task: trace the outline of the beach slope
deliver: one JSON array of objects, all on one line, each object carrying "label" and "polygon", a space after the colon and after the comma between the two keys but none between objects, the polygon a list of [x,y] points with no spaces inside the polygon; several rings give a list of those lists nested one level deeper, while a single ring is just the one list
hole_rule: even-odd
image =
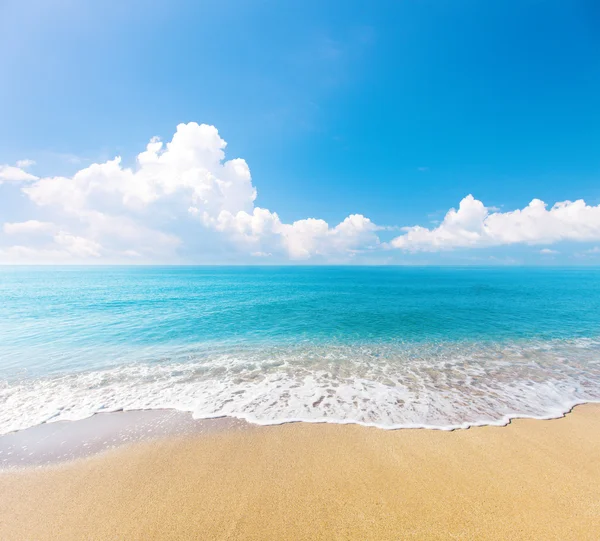
[{"label": "beach slope", "polygon": [[67,463],[0,473],[0,539],[14,540],[87,539],[201,539],[312,540],[316,539],[463,540],[600,540],[600,405],[583,405],[559,420],[517,420],[506,427],[485,427],[447,432],[428,430],[388,431],[349,425],[297,424],[267,427],[249,426],[239,429],[175,437],[132,444]]}]

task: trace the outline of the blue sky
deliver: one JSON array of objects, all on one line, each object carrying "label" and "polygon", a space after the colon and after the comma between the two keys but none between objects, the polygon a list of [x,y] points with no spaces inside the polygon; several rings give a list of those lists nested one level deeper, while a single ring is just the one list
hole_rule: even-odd
[{"label": "blue sky", "polygon": [[[600,7],[596,1],[532,1],[272,2],[228,1],[117,2],[5,0],[0,7],[0,69],[4,79],[0,89],[0,163],[14,166],[19,159],[36,161],[22,170],[38,178],[63,175],[62,190],[72,193],[68,179],[80,169],[121,156],[123,167],[137,167],[136,158],[153,135],[168,143],[181,122],[213,125],[227,144],[225,159],[243,158],[249,167],[258,196],[231,212],[270,209],[284,225],[309,218],[323,219],[332,228],[354,213],[377,225],[368,238],[334,243],[311,240],[304,257],[280,247],[279,238],[291,236],[279,227],[257,240],[257,231],[241,242],[239,224],[217,224],[206,217],[192,235],[190,218],[151,223],[134,208],[136,224],[181,239],[171,252],[140,254],[137,261],[246,262],[261,252],[260,262],[296,260],[320,262],[374,262],[467,262],[581,263],[595,260],[597,213],[573,209],[577,223],[552,222],[551,228],[574,227],[572,234],[487,235],[485,242],[445,242],[446,234],[390,245],[402,227],[420,225],[431,230],[470,193],[492,213],[523,209],[535,198],[551,206],[556,202],[584,199],[588,209],[600,205]],[[11,246],[25,247],[33,260],[56,254],[57,235],[63,234],[60,245],[87,240],[93,261],[115,262],[134,247],[107,247],[97,226],[70,210],[25,193],[30,181],[0,183],[0,222],[12,224],[36,221],[47,225],[42,240],[6,232],[0,244],[7,262]],[[102,208],[103,215],[125,217],[124,209]],[[544,248],[560,254],[539,254]]]}]

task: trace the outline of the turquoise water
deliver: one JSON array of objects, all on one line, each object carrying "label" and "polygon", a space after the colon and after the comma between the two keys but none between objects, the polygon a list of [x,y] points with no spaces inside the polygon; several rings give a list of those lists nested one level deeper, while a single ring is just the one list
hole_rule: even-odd
[{"label": "turquoise water", "polygon": [[265,424],[298,420],[360,423],[388,428],[419,426],[442,428],[507,422],[513,416],[551,417],[562,414],[576,403],[600,399],[600,269],[341,267],[184,267],[12,268],[0,268],[0,434],[53,420],[82,418],[98,411],[171,407],[192,412],[197,417],[234,416]]}]

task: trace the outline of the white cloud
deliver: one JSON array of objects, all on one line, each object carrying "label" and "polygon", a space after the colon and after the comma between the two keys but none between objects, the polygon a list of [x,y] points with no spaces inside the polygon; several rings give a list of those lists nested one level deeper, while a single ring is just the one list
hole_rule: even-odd
[{"label": "white cloud", "polygon": [[[0,180],[26,181],[20,190],[38,210],[20,221],[6,222],[0,231],[0,262],[107,262],[166,263],[220,261],[235,258],[262,258],[343,262],[388,248],[396,248],[408,252],[428,252],[459,248],[473,248],[515,244],[548,245],[560,241],[600,241],[600,206],[589,206],[582,200],[557,203],[550,208],[537,198],[523,209],[506,212],[485,205],[470,195],[462,200],[458,209],[447,212],[442,222],[428,228],[418,226],[401,228],[402,233],[387,243],[380,242],[379,233],[399,228],[378,226],[362,214],[351,214],[335,226],[313,216],[286,223],[277,212],[256,205],[257,193],[247,163],[239,158],[225,160],[226,144],[215,127],[193,123],[178,125],[171,141],[165,143],[153,137],[132,167],[125,167],[120,157],[83,167],[72,176],[36,178],[24,169],[34,164],[29,160],[21,160],[14,166],[0,166]],[[554,252],[547,247],[539,253],[548,254]]]},{"label": "white cloud", "polygon": [[390,241],[392,246],[407,251],[436,251],[455,248],[473,248],[515,244],[519,243],[532,244],[550,244],[560,241],[593,241],[600,240],[600,206],[589,206],[583,200],[558,202],[549,209],[543,201],[534,198],[525,208],[508,212],[495,212],[469,194],[460,203],[458,210],[451,209],[438,227],[430,229],[418,226],[404,228],[405,233]]},{"label": "white cloud", "polygon": [[558,251],[547,248],[544,248],[539,251],[540,254],[545,255],[555,255],[561,253]]},{"label": "white cloud", "polygon": [[12,223],[8,222],[3,225],[3,232],[10,235],[31,234],[43,234],[53,232],[56,228],[55,224],[48,222],[43,222],[36,220],[30,220],[23,222],[14,222]]},{"label": "white cloud", "polygon": [[0,165],[0,184],[4,182],[19,182],[34,181],[39,178],[29,173],[24,169],[34,164],[34,162],[30,160],[19,160],[15,166],[5,165]]},{"label": "white cloud", "polygon": [[[226,144],[215,127],[193,123],[178,125],[172,140],[165,144],[154,137],[138,156],[135,168],[124,167],[120,157],[83,168],[70,177],[28,178],[36,181],[23,187],[23,193],[47,215],[51,215],[55,224],[52,238],[31,245],[14,247],[18,256],[34,259],[36,250],[45,258],[70,257],[75,261],[86,261],[92,258],[112,261],[135,258],[147,261],[174,262],[234,251],[249,257],[258,255],[302,259],[317,257],[343,259],[378,246],[377,226],[362,215],[351,215],[332,228],[323,219],[309,218],[285,224],[276,213],[254,205],[257,195],[247,163],[241,158],[225,160]],[[6,234],[42,232],[42,222],[31,220],[20,224],[10,223],[3,226]],[[0,259],[15,258],[10,246],[0,254]]]},{"label": "white cloud", "polygon": [[98,242],[61,231],[53,237],[57,245],[63,247],[66,252],[71,254],[76,257],[86,258],[89,257],[100,257],[102,249],[102,247]]},{"label": "white cloud", "polygon": [[15,165],[19,168],[26,169],[31,166],[35,165],[36,161],[29,159],[21,159],[23,160],[18,160]]},{"label": "white cloud", "polygon": [[221,211],[217,217],[213,219],[207,212],[203,216],[203,220],[206,225],[220,231],[229,233],[238,244],[258,246],[264,244],[283,249],[289,258],[296,260],[307,259],[315,255],[326,256],[352,255],[356,250],[373,248],[380,243],[375,231],[379,228],[363,215],[351,215],[332,229],[325,220],[310,218],[296,221],[290,224],[282,223],[278,215],[266,209],[255,207],[252,213],[241,211],[236,214],[226,211]]},{"label": "white cloud", "polygon": [[64,263],[74,259],[81,260],[87,260],[91,258],[101,258],[103,247],[96,241],[68,233],[62,230],[55,223],[31,220],[24,222],[5,223],[2,230],[6,235],[24,237],[28,240],[34,238],[38,240],[37,246],[25,245],[13,245],[4,249],[0,248],[0,260],[4,263]]}]

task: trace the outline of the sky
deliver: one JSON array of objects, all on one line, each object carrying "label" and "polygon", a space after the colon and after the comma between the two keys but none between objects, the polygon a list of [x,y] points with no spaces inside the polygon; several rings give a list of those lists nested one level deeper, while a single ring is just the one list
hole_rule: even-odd
[{"label": "sky", "polygon": [[1,0],[0,15],[0,264],[303,264],[600,265],[600,4],[594,0],[508,0],[493,3],[477,0],[327,1],[172,1]]}]

